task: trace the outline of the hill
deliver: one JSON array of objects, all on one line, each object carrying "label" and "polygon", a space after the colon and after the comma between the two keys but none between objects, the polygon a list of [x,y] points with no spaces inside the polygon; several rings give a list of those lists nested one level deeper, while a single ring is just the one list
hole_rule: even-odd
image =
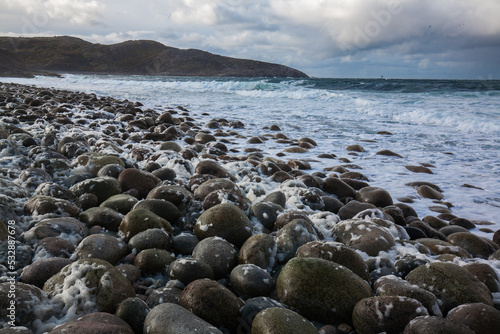
[{"label": "hill", "polygon": [[[58,37],[46,37],[24,38],[0,37],[0,63],[4,63],[4,59],[15,59],[18,63],[16,68],[32,71],[43,71],[63,73],[123,74],[134,75],[202,76],[269,77],[308,77],[304,73],[289,67],[282,65],[252,60],[226,57],[195,49],[180,49],[169,47],[155,41],[143,40],[128,41],[112,45],[94,44],[75,37],[62,36]],[[0,66],[0,76],[3,71]]]}]

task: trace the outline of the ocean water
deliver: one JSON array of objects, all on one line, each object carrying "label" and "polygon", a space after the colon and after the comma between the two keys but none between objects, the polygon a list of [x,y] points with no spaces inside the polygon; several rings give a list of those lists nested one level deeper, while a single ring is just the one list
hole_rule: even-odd
[{"label": "ocean water", "polygon": [[[394,199],[411,195],[415,200],[411,205],[421,217],[438,214],[429,207],[445,205],[418,196],[416,190],[405,184],[415,181],[432,182],[443,189],[444,201],[451,204],[451,213],[466,219],[488,221],[494,225],[477,225],[495,231],[500,229],[500,81],[344,79],[269,79],[127,76],[65,75],[61,78],[41,77],[30,79],[0,78],[0,82],[9,82],[81,91],[141,102],[147,108],[185,107],[198,119],[206,122],[213,118],[224,118],[230,121],[240,120],[246,128],[237,130],[246,137],[272,133],[266,128],[274,124],[279,126],[283,134],[295,140],[305,136],[314,139],[319,145],[304,154],[286,154],[285,158],[309,159],[314,171],[321,171],[325,168],[344,164],[339,158],[346,158],[363,169],[357,170],[370,178],[370,184],[388,190]],[[232,145],[241,151],[248,146],[258,147],[270,154],[281,152],[288,146],[270,140],[261,145],[247,144],[244,138]],[[406,169],[405,165],[418,165],[422,163],[431,164],[434,174],[413,173]],[[345,149],[350,144],[361,144],[366,151],[354,155]],[[384,156],[375,153],[385,149],[401,154],[403,158]],[[334,153],[338,159],[319,159],[321,153]],[[492,234],[476,229],[476,233],[492,238]],[[378,131],[388,131],[393,135],[380,135]]]}]

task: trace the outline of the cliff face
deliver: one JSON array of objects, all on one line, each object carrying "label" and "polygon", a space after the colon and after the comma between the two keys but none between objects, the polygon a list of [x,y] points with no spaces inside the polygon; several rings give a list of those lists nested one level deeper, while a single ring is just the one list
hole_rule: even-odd
[{"label": "cliff face", "polygon": [[[143,40],[131,41],[110,45],[94,44],[77,38],[65,36],[61,37],[19,38],[0,37],[0,48],[15,56],[28,70],[71,73],[123,74],[188,76],[226,76],[249,77],[308,77],[304,73],[286,66],[282,65],[250,60],[233,58],[216,55],[204,51],[192,49],[184,50],[166,46],[158,42]],[[5,56],[0,53],[1,64]]]}]

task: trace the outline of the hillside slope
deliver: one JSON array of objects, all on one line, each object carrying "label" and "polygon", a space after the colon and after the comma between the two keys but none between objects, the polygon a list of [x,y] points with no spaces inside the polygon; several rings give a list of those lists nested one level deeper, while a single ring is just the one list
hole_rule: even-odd
[{"label": "hillside slope", "polygon": [[[58,37],[13,38],[9,37],[0,37],[0,49],[4,49],[12,54],[30,70],[69,73],[122,74],[188,76],[226,76],[249,77],[308,77],[304,73],[289,67],[282,65],[251,60],[226,57],[195,49],[184,50],[166,46],[158,42],[145,40],[128,41],[110,45],[94,44],[75,37],[62,36]],[[0,59],[3,59],[2,53]]]}]

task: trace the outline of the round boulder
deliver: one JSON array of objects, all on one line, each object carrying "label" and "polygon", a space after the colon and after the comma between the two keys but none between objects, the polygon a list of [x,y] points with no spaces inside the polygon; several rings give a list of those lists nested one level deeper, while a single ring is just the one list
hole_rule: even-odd
[{"label": "round boulder", "polygon": [[223,203],[215,206],[205,211],[198,219],[195,225],[194,232],[196,236],[200,239],[217,236],[225,239],[239,248],[252,234],[252,226],[250,221],[243,211],[235,205],[230,203]]},{"label": "round boulder", "polygon": [[228,289],[215,281],[207,279],[201,279],[192,282],[184,289],[179,300],[180,305],[191,311],[196,315],[213,325],[218,327],[223,326],[233,332],[238,326],[239,309],[245,304],[241,300]]},{"label": "round boulder", "polygon": [[254,264],[269,271],[273,268],[276,261],[277,244],[274,238],[268,234],[261,233],[252,236],[244,243],[239,252],[238,257],[238,262],[241,264]]},{"label": "round boulder", "polygon": [[406,326],[404,330],[404,334],[420,334],[424,333],[445,334],[474,334],[476,333],[466,326],[457,323],[441,317],[435,316],[421,316],[414,319]]},{"label": "round boulder", "polygon": [[274,281],[267,271],[253,264],[244,264],[236,266],[231,272],[230,279],[231,285],[235,291],[246,299],[261,296],[269,296],[274,287]]},{"label": "round boulder", "polygon": [[382,208],[388,206],[393,205],[393,201],[391,196],[387,190],[377,187],[366,187],[359,190],[355,198],[360,202],[369,203]]},{"label": "round boulder", "polygon": [[459,306],[451,310],[448,314],[446,318],[456,323],[464,325],[468,327],[476,333],[487,334],[493,334],[498,333],[500,322],[500,310],[497,310],[495,307],[481,303],[472,303]]},{"label": "round boulder", "polygon": [[215,278],[212,268],[208,265],[195,259],[189,258],[181,258],[172,262],[169,266],[167,272],[168,275],[171,280],[178,280],[187,285],[188,284],[196,280],[204,278],[213,279]]},{"label": "round boulder", "polygon": [[405,328],[411,320],[419,316],[423,316],[428,315],[426,308],[422,306],[422,304],[416,300],[411,298],[398,296],[377,296],[363,299],[356,304],[353,313],[353,323],[357,333],[361,334],[388,333],[399,333],[403,332]]},{"label": "round boulder", "polygon": [[143,272],[147,274],[164,273],[168,265],[174,261],[174,258],[170,252],[164,249],[149,248],[151,249],[145,249],[138,253],[134,260],[134,265],[138,268]]},{"label": "round boulder", "polygon": [[121,189],[120,184],[117,179],[112,177],[106,176],[102,176],[89,179],[82,181],[72,186],[70,190],[78,197],[88,193],[96,195],[98,199],[98,203],[102,203],[111,196],[121,193]]},{"label": "round boulder", "polygon": [[272,308],[268,308],[258,313],[252,324],[252,334],[281,334],[279,333],[288,334],[319,334],[318,330],[308,320],[297,313],[287,309],[274,307]]},{"label": "round boulder", "polygon": [[[135,292],[133,287],[129,281],[112,265],[105,261],[91,258],[92,259],[81,259],[65,267],[58,273],[50,278],[45,284],[43,289],[54,302],[59,302],[63,304],[65,308],[76,314],[80,314],[94,312],[96,308],[100,311],[114,313],[119,303],[127,298],[135,296]],[[69,299],[68,296],[74,296]]]},{"label": "round boulder", "polygon": [[147,316],[144,323],[144,332],[148,334],[169,334],[188,333],[211,334],[222,334],[223,332],[218,329],[180,305],[169,303],[162,303],[152,309]]},{"label": "round boulder", "polygon": [[377,256],[380,251],[387,251],[396,244],[391,233],[385,228],[370,221],[358,219],[352,219],[343,221],[336,225],[333,231],[337,236],[337,240],[350,247],[364,252],[371,256]]},{"label": "round boulder", "polygon": [[134,332],[127,322],[116,316],[105,312],[99,312],[95,313],[91,313],[57,327],[49,333],[52,334],[77,333],[82,334],[96,334],[100,333],[115,334],[134,334]]},{"label": "round boulder", "polygon": [[214,273],[216,279],[225,278],[237,264],[238,253],[234,246],[226,240],[218,237],[210,237],[202,240],[195,247],[192,254],[193,258],[210,266]]},{"label": "round boulder", "polygon": [[326,323],[352,323],[352,314],[354,307],[359,300],[373,296],[371,288],[364,280],[345,267],[324,259],[312,258],[301,258],[297,257],[290,260],[283,268],[277,279],[276,288],[279,301],[295,309],[306,318]]},{"label": "round boulder", "polygon": [[168,250],[171,244],[170,237],[166,231],[162,229],[156,228],[152,228],[141,232],[135,235],[129,240],[128,245],[129,249],[131,250],[135,249],[137,252],[141,252],[142,250],[154,248]]},{"label": "round boulder", "polygon": [[159,178],[152,174],[148,172],[139,170],[134,168],[128,168],[119,174],[118,181],[123,191],[126,191],[130,189],[136,189],[138,192],[138,197],[142,198],[146,197],[151,190],[156,187],[157,184],[161,182]]},{"label": "round boulder", "polygon": [[406,278],[407,281],[433,293],[442,303],[442,307],[445,314],[453,308],[462,304],[480,302],[493,307],[493,301],[491,293],[487,287],[465,269],[453,263],[433,262],[414,269]]},{"label": "round boulder", "polygon": [[172,234],[173,230],[169,222],[152,212],[148,210],[144,209],[135,209],[130,212],[125,216],[120,224],[119,229],[120,233],[128,239],[145,230],[153,228],[159,228],[164,230],[170,235]]},{"label": "round boulder", "polygon": [[120,239],[104,234],[94,234],[87,237],[81,241],[72,257],[74,259],[98,258],[108,262],[111,264],[115,264],[128,253],[127,245]]}]

